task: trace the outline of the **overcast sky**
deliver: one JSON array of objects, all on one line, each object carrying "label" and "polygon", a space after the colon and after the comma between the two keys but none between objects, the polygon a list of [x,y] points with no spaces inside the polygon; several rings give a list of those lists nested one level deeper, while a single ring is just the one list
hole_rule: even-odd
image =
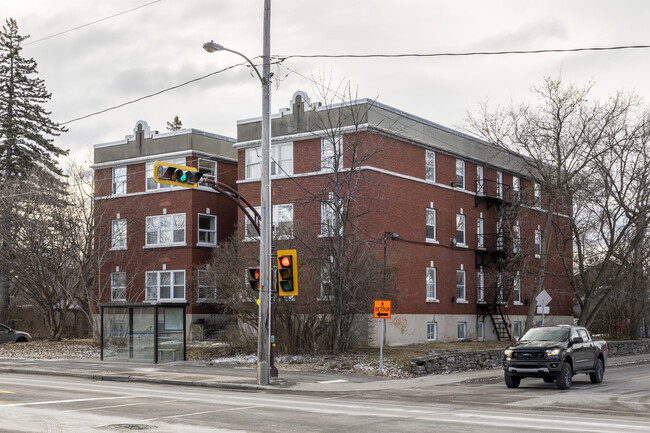
[{"label": "overcast sky", "polygon": [[[53,120],[62,123],[145,96],[242,62],[240,57],[226,52],[207,54],[201,45],[209,39],[252,57],[261,55],[263,0],[0,0],[3,21],[9,17],[17,19],[21,35],[32,35],[24,44],[23,55],[37,60],[39,74],[54,97],[49,105]],[[554,49],[650,44],[650,3],[645,1],[489,0],[460,1],[416,0],[387,1],[373,0],[275,0],[272,4],[271,55],[314,54],[392,54]],[[596,96],[604,98],[618,90],[634,90],[648,101],[650,93],[650,48],[612,51],[491,56],[369,59],[288,59],[273,69],[277,78],[272,94],[272,113],[288,106],[294,91],[303,90],[316,102],[318,83],[324,81],[335,90],[341,82],[350,82],[360,97],[376,98],[379,102],[450,127],[461,128],[467,112],[475,112],[479,101],[489,98],[494,104],[527,100],[532,85],[540,84],[545,76],[558,76],[578,84],[596,81]],[[152,129],[165,132],[166,123],[178,115],[185,127],[236,137],[236,120],[261,116],[261,93],[259,81],[246,67],[237,67],[202,80],[123,107],[68,124],[69,132],[56,139],[57,146],[68,149],[76,160],[92,160],[92,144],[121,140],[131,133],[137,120],[146,120]],[[143,5],[148,5],[92,25],[88,24]],[[82,26],[76,30],[46,38]]]}]

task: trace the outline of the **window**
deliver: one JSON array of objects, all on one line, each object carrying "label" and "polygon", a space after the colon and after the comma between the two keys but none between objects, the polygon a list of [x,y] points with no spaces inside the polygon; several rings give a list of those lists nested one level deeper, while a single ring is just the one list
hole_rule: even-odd
[{"label": "window", "polygon": [[477,340],[479,341],[483,341],[485,337],[485,323],[483,322],[477,322]]},{"label": "window", "polygon": [[484,223],[483,218],[478,218],[477,221],[477,248],[481,249],[485,248],[484,229]]},{"label": "window", "polygon": [[342,142],[342,138],[338,136],[334,138],[334,142],[328,138],[321,138],[321,170],[338,170],[342,169],[343,165]]},{"label": "window", "polygon": [[436,273],[436,267],[426,267],[426,301],[429,302],[433,301],[437,301]]},{"label": "window", "polygon": [[497,223],[497,231],[496,229],[497,235],[497,244],[496,246],[499,251],[503,250],[504,246],[504,245],[503,225],[501,220],[500,219]]},{"label": "window", "polygon": [[[280,205],[274,205],[272,209],[273,231],[275,238],[282,239],[288,239],[293,237],[293,204],[282,204]],[[255,240],[259,239],[258,232],[247,217],[245,220],[245,236],[246,240]],[[255,207],[258,213],[261,211],[261,207]]]},{"label": "window", "polygon": [[293,204],[279,204],[273,206],[273,216],[274,236],[279,239],[288,239],[293,238]]},{"label": "window", "polygon": [[[154,162],[147,162],[146,165],[146,190],[149,191],[161,189],[168,188],[172,187],[172,185],[159,183],[155,182],[154,177]],[[186,161],[185,158],[179,158],[165,161],[173,164],[186,165]]]},{"label": "window", "polygon": [[497,198],[502,199],[503,197],[503,174],[500,170],[496,172],[497,180]]},{"label": "window", "polygon": [[465,244],[465,215],[461,214],[457,214],[456,217],[456,244],[460,246],[464,246]]},{"label": "window", "polygon": [[120,250],[127,249],[127,219],[117,219],[112,221],[112,225],[111,250]]},{"label": "window", "polygon": [[484,170],[483,166],[478,165],[480,166],[477,166],[477,194],[480,195],[484,195]]},{"label": "window", "polygon": [[206,246],[216,246],[216,216],[212,215],[202,214],[198,214],[198,244]]},{"label": "window", "polygon": [[436,209],[426,208],[426,241],[436,241]]},{"label": "window", "polygon": [[457,270],[457,302],[466,301],[466,274],[464,270]]},{"label": "window", "polygon": [[207,270],[197,270],[197,285],[198,287],[197,302],[216,302],[217,296],[216,274],[210,270],[206,269]]},{"label": "window", "polygon": [[519,225],[514,225],[513,228],[513,253],[517,255],[520,251],[521,243],[521,230]]},{"label": "window", "polygon": [[342,219],[339,213],[342,212],[341,205],[341,199],[335,200],[330,192],[330,199],[321,202],[321,236],[327,236],[329,237],[334,235],[338,226],[339,236],[343,231]]},{"label": "window", "polygon": [[460,189],[464,189],[465,185],[465,163],[463,160],[457,159],[456,162],[456,187]]},{"label": "window", "polygon": [[331,299],[332,295],[331,272],[331,256],[330,258],[330,263],[325,264],[321,269],[320,297],[319,299],[323,300],[327,300]]},{"label": "window", "polygon": [[541,256],[541,230],[537,229],[536,231],[535,229],[535,247],[534,245],[535,250],[534,252],[535,258],[540,258]]},{"label": "window", "polygon": [[485,295],[484,276],[484,272],[480,270],[477,274],[477,298],[478,296],[477,302],[480,303],[485,303]]},{"label": "window", "polygon": [[126,301],[126,272],[111,272],[111,301]]},{"label": "window", "polygon": [[503,280],[503,276],[501,272],[500,271],[497,275],[497,303],[504,303],[504,291]]},{"label": "window", "polygon": [[427,322],[427,341],[436,341],[437,339],[437,322]]},{"label": "window", "polygon": [[253,179],[261,177],[261,152],[260,148],[246,148],[245,151],[245,179]]},{"label": "window", "polygon": [[541,186],[539,183],[535,183],[534,188],[534,206],[539,209],[541,209],[542,205],[542,199]]},{"label": "window", "polygon": [[521,337],[522,323],[521,321],[514,321],[513,324],[513,337],[517,337],[515,338]]},{"label": "window", "polygon": [[513,176],[513,201],[517,201],[517,202],[521,200],[521,187],[520,178],[516,176]]},{"label": "window", "polygon": [[280,143],[271,146],[271,176],[285,176],[293,174],[293,142],[287,143]]},{"label": "window", "polygon": [[217,164],[215,161],[204,159],[198,159],[198,171],[204,174],[199,182],[199,186],[204,186],[208,187],[212,186],[206,183],[206,179],[210,179],[216,182],[217,170]]},{"label": "window", "polygon": [[457,322],[457,336],[458,340],[463,340],[467,338],[467,323],[465,322]]},{"label": "window", "polygon": [[178,271],[154,271],[146,273],[146,301],[185,301],[185,271],[180,270]]},{"label": "window", "polygon": [[127,170],[125,166],[120,167],[114,167],[112,171],[112,195],[122,195],[126,194],[126,186]]},{"label": "window", "polygon": [[180,214],[160,215],[146,217],[146,246],[162,246],[178,244],[183,244],[185,241],[185,213],[178,213]]},{"label": "window", "polygon": [[521,305],[521,290],[520,277],[520,273],[521,272],[517,271],[513,280],[513,303],[516,304]]},{"label": "window", "polygon": [[431,182],[435,182],[435,152],[430,150],[426,150],[425,159],[425,172],[426,170],[425,176],[426,180]]}]

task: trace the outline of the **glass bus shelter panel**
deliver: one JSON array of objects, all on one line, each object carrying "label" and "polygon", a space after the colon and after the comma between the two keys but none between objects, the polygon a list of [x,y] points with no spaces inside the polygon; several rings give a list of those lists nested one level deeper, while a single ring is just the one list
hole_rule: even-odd
[{"label": "glass bus shelter panel", "polygon": [[133,307],[132,343],[132,353],[129,360],[138,361],[151,362],[154,358],[154,341],[155,335],[154,331],[155,317],[155,309],[148,307]]},{"label": "glass bus shelter panel", "polygon": [[130,338],[129,327],[129,313],[128,308],[106,308],[102,316],[103,324],[103,357],[106,359],[127,360],[129,357],[129,342]]},{"label": "glass bus shelter panel", "polygon": [[184,307],[177,308],[175,307],[163,307],[159,309],[158,320],[158,362],[169,362],[183,359],[184,343]]}]

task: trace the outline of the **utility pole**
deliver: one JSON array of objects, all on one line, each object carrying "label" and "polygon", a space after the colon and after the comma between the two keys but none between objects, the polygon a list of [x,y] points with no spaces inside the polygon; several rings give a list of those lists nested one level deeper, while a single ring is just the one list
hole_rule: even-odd
[{"label": "utility pole", "polygon": [[263,65],[261,149],[262,153],[261,164],[261,208],[260,241],[260,280],[258,330],[258,369],[257,376],[259,385],[269,385],[270,363],[269,356],[270,342],[270,328],[269,323],[270,315],[272,280],[271,269],[271,238],[272,230],[271,219],[272,211],[270,170],[271,166],[270,155],[271,133],[270,100],[270,17],[271,0],[264,0],[263,41],[263,54],[262,59]]}]

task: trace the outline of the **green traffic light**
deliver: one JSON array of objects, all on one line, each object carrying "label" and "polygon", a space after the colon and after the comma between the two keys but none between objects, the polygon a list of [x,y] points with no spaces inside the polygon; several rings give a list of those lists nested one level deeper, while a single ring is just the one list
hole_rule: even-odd
[{"label": "green traffic light", "polygon": [[180,178],[181,183],[182,182],[186,182],[188,179],[190,175],[190,172],[188,171],[184,171]]}]

